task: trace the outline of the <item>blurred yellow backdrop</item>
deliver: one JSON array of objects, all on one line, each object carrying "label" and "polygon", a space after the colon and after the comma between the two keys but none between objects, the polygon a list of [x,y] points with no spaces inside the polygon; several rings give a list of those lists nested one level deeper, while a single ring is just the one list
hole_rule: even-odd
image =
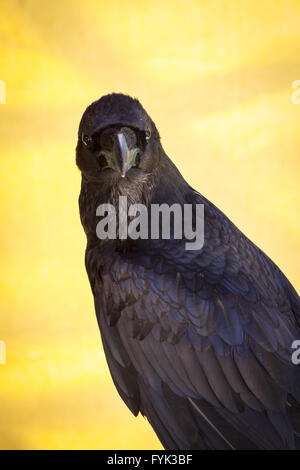
[{"label": "blurred yellow backdrop", "polygon": [[138,97],[158,126],[165,149],[191,184],[215,203],[254,241],[270,255],[299,291],[300,231],[299,211],[300,203],[300,105],[292,105],[292,82],[300,78],[300,0],[165,1],[115,0],[0,0],[0,79],[6,83],[6,104],[0,104],[0,184],[1,206],[0,340],[5,341],[7,350],[7,365],[0,365],[0,449],[161,449],[160,444],[144,418],[134,418],[120,399],[112,383],[102,349],[84,263],[85,238],[79,220],[77,202],[80,186],[80,176],[74,161],[77,128],[82,112],[90,102],[109,92],[118,91]]}]

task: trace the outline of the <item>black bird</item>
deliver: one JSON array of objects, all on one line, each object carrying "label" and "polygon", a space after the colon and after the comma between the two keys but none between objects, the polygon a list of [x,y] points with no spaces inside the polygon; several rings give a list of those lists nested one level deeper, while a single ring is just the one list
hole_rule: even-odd
[{"label": "black bird", "polygon": [[[80,122],[76,155],[77,164],[82,173],[82,183],[79,201],[81,219],[87,238],[85,261],[104,349],[111,374],[118,392],[132,413],[146,416],[164,447],[168,449],[289,449],[300,448],[300,367],[292,359],[294,341],[300,339],[300,299],[293,287],[278,267],[233,224],[219,209],[189,186],[162,148],[157,128],[138,100],[122,94],[112,93],[94,102],[85,111]],[[163,239],[160,232],[158,239],[99,239],[95,231],[99,219],[95,211],[101,203],[110,203],[117,209],[120,195],[127,196],[129,203],[156,204],[204,204],[204,246],[198,250],[185,250],[184,239]]]}]

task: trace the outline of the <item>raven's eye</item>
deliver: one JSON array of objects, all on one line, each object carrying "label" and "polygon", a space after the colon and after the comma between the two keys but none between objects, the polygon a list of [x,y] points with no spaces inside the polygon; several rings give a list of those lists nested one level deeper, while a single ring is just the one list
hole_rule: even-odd
[{"label": "raven's eye", "polygon": [[146,140],[149,140],[151,136],[151,130],[149,129],[147,129],[145,133],[145,136]]},{"label": "raven's eye", "polygon": [[93,141],[92,137],[88,135],[83,133],[82,136],[82,142],[83,142],[85,146],[91,146],[91,145]]}]

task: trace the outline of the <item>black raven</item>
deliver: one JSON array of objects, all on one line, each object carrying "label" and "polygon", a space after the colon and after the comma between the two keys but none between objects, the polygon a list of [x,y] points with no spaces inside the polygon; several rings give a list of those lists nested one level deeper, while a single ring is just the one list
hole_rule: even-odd
[{"label": "black raven", "polygon": [[[149,421],[165,449],[300,449],[300,366],[292,360],[296,340],[300,340],[300,299],[291,284],[275,264],[256,246],[214,205],[189,186],[162,148],[157,128],[138,100],[122,94],[112,93],[94,102],[84,112],[79,126],[76,161],[83,176],[79,201],[81,221],[87,237],[85,261],[104,349],[114,383],[121,397],[135,416],[141,412]],[[153,204],[204,205],[204,244],[200,250],[185,250],[184,239],[165,239],[159,231],[158,239],[98,238],[96,231],[99,216],[95,213],[101,204],[111,204],[117,209],[120,196],[127,196],[130,204],[142,204],[147,207]]]}]

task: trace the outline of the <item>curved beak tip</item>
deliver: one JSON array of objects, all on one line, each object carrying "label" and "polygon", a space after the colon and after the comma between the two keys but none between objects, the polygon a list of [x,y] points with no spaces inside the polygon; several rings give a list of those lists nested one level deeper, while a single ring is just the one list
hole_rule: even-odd
[{"label": "curved beak tip", "polygon": [[137,152],[138,149],[129,149],[128,146],[126,139],[123,133],[122,132],[118,132],[117,137],[118,138],[119,152],[120,158],[119,156],[118,163],[119,169],[122,178],[125,178],[127,172],[135,163],[135,159]]}]

